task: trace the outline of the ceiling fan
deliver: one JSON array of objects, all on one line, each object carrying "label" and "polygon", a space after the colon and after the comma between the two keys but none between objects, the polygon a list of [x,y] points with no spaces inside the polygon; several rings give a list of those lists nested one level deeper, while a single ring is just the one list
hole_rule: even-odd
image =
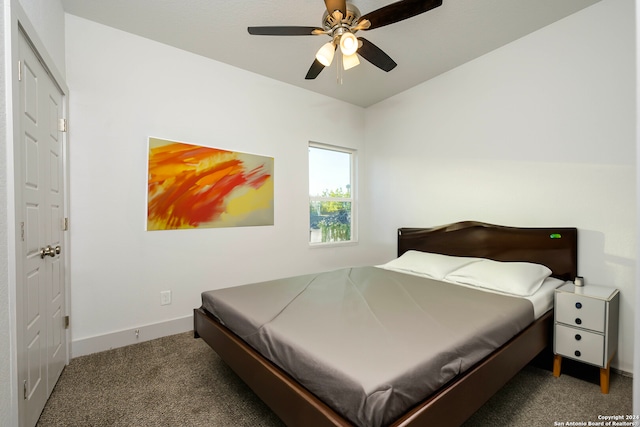
[{"label": "ceiling fan", "polygon": [[325,34],[331,37],[331,41],[323,45],[316,54],[316,58],[307,73],[305,79],[315,79],[323,69],[331,64],[336,50],[339,45],[342,56],[343,68],[347,70],[359,64],[358,54],[377,67],[387,72],[395,68],[397,64],[381,49],[363,37],[355,38],[355,32],[363,30],[370,30],[398,22],[426,12],[442,5],[442,0],[404,0],[395,2],[364,15],[351,3],[344,0],[324,0],[326,8],[322,20],[324,28],[297,26],[268,26],[248,27],[248,32],[253,35],[290,36],[313,35]]}]

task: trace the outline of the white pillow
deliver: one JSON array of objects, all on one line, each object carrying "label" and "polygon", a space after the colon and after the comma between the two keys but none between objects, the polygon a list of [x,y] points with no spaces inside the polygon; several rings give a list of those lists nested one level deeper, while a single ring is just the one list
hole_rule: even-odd
[{"label": "white pillow", "polygon": [[480,261],[480,258],[464,257],[459,257],[409,250],[399,257],[379,267],[386,268],[384,269],[407,271],[417,274],[424,275],[437,280],[441,280],[449,273],[463,266]]},{"label": "white pillow", "polygon": [[543,265],[524,262],[501,262],[485,259],[480,261],[466,265],[446,275],[445,280],[457,283],[475,286],[489,289],[508,294],[520,296],[530,296],[536,292],[540,287],[545,279],[551,275],[551,270]]}]

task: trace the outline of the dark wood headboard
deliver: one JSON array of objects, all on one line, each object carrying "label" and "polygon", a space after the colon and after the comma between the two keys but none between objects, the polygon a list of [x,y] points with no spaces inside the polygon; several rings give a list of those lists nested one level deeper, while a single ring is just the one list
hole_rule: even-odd
[{"label": "dark wood headboard", "polygon": [[573,280],[577,275],[577,229],[564,227],[554,228],[525,228],[501,226],[472,221],[465,221],[432,228],[398,228],[398,256],[409,250],[415,250],[457,256],[481,257],[501,261],[522,261],[542,264],[551,269],[553,276],[563,280]]}]

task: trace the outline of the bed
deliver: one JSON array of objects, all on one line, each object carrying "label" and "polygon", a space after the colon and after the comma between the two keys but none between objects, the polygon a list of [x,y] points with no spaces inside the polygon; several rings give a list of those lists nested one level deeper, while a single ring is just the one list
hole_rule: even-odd
[{"label": "bed", "polygon": [[[280,282],[231,288],[215,292],[213,303],[203,297],[203,306],[194,310],[194,336],[203,338],[220,356],[288,426],[327,426],[384,425],[399,426],[460,425],[521,369],[549,345],[553,317],[549,306],[519,302],[523,298],[480,291],[466,283],[461,286],[449,285],[420,271],[401,271],[410,257],[446,256],[461,266],[447,276],[467,277],[460,271],[495,262],[507,264],[532,263],[549,270],[549,275],[559,282],[574,279],[577,274],[577,230],[573,228],[517,228],[467,221],[434,228],[402,228],[398,230],[398,259],[381,266],[337,270],[318,277],[287,278],[289,296],[276,296],[274,289],[283,286]],[[326,305],[317,310],[299,305],[305,295],[311,300],[334,301],[336,296],[322,293],[321,282],[342,283],[343,279],[351,284],[343,289],[356,288],[361,301],[363,292],[381,292],[377,298],[365,298],[361,306],[341,301],[338,305],[350,304],[347,312],[374,311],[373,319],[380,320],[381,315],[374,306],[389,297],[385,281],[392,283],[401,280],[398,294],[408,291],[407,299],[417,303],[416,317],[426,317],[424,308],[435,296],[423,292],[439,292],[446,287],[455,289],[456,301],[486,299],[488,304],[503,304],[479,313],[478,319],[489,317],[491,312],[513,311],[513,317],[505,317],[501,324],[494,319],[480,329],[491,326],[501,338],[479,339],[484,346],[486,341],[495,341],[494,348],[475,349],[470,343],[457,341],[456,359],[443,361],[433,375],[425,375],[426,364],[436,364],[442,352],[424,362],[403,349],[402,330],[392,333],[389,338],[391,345],[372,351],[370,340],[361,339],[352,350],[366,349],[361,366],[341,365],[343,353],[350,353],[350,343],[329,333],[337,313],[346,312]],[[313,345],[318,339],[306,337],[306,332],[325,334],[331,345],[317,345],[312,352],[291,354],[291,342],[309,340]],[[312,320],[298,319],[293,326],[271,321],[286,307],[286,313],[302,311],[312,315]],[[352,390],[357,390],[364,387],[367,400],[352,411],[348,406]],[[417,356],[430,350],[432,342],[444,340],[442,333],[426,345],[418,339]],[[400,382],[383,390],[375,389],[387,379],[383,375],[389,375]],[[392,360],[390,368],[368,372],[379,360]],[[383,318],[384,327],[377,332],[382,337],[388,325],[396,321]],[[238,295],[253,294],[252,302],[243,301]],[[351,383],[353,378],[375,382],[371,384]],[[429,384],[429,388],[415,390],[414,383]],[[325,390],[308,381],[320,378]],[[465,324],[453,315],[447,322]],[[460,349],[468,349],[475,359],[462,354]],[[473,341],[476,333],[472,330],[465,340]],[[398,370],[406,362],[408,373]],[[474,311],[475,303],[462,311]],[[363,285],[352,285],[363,278]],[[438,309],[437,303],[429,311]]]}]

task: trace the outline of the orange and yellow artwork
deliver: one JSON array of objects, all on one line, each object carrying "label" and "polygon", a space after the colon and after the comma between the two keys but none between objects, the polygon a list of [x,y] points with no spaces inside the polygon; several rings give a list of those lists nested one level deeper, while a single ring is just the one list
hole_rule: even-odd
[{"label": "orange and yellow artwork", "polygon": [[154,138],[149,138],[148,173],[148,195],[147,230],[160,230],[274,225],[274,185],[273,180],[274,158],[249,154]]}]

